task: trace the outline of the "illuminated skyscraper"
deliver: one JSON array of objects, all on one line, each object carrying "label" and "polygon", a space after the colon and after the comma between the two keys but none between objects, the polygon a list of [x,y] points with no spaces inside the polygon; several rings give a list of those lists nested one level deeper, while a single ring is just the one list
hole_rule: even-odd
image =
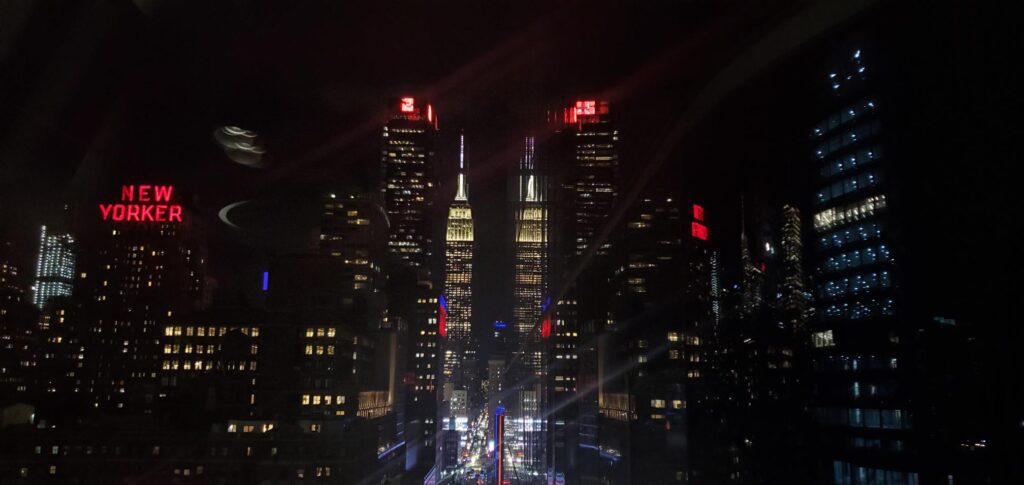
[{"label": "illuminated skyscraper", "polygon": [[917,324],[904,319],[893,243],[895,234],[888,199],[892,186],[886,185],[887,165],[879,113],[884,107],[868,84],[869,63],[867,54],[855,47],[839,55],[822,81],[831,93],[828,112],[812,130],[817,180],[811,220],[815,234],[812,266],[817,270],[814,290],[816,315],[810,326],[816,384],[814,388],[814,418],[820,428],[819,438],[822,463],[829,484],[918,483],[920,478],[914,455],[917,441],[913,394],[920,383],[909,380],[917,356],[911,352]]},{"label": "illuminated skyscraper", "polygon": [[801,215],[799,209],[791,205],[784,205],[783,209],[782,236],[781,240],[783,281],[781,286],[783,314],[787,324],[794,330],[803,331],[806,324],[807,312],[807,299],[805,292],[803,266],[803,243],[801,231]]},{"label": "illuminated skyscraper", "polygon": [[472,292],[473,248],[474,236],[472,212],[468,199],[468,185],[465,172],[464,147],[464,137],[460,137],[460,164],[455,198],[449,209],[446,234],[445,255],[445,281],[444,292],[447,303],[447,312],[446,329],[441,331],[450,343],[461,342],[468,339],[470,331]]},{"label": "illuminated skyscraper", "polygon": [[383,129],[382,169],[384,205],[390,225],[388,250],[413,266],[425,267],[432,252],[432,235],[430,221],[431,206],[434,201],[436,187],[434,169],[434,147],[437,128],[437,118],[430,103],[420,107],[412,97],[402,97],[395,107],[396,111]]},{"label": "illuminated skyscraper", "polygon": [[509,376],[510,381],[507,388],[513,391],[514,403],[508,403],[512,421],[506,421],[507,432],[513,433],[507,444],[515,454],[521,453],[523,458],[517,473],[532,475],[546,473],[545,438],[546,420],[541,414],[545,401],[546,353],[544,345],[551,334],[551,316],[546,312],[550,303],[548,280],[548,215],[546,181],[535,160],[535,141],[532,136],[525,139],[524,154],[520,161],[513,201],[514,231],[513,322],[515,342],[512,347],[521,356]]},{"label": "illuminated skyscraper", "polygon": [[[740,249],[742,277],[742,304],[741,311],[746,315],[751,315],[760,310],[762,304],[764,272],[764,268],[757,265],[750,253],[750,244],[748,240],[747,233],[745,213],[742,213],[741,218]],[[745,210],[741,203],[741,213]]]},{"label": "illuminated skyscraper", "polygon": [[[559,166],[552,168],[560,171],[558,185],[562,191],[560,203],[567,204],[564,210],[570,214],[568,222],[571,228],[570,252],[576,256],[583,255],[603,227],[612,210],[618,195],[619,133],[610,117],[610,109],[608,101],[578,100],[574,105],[564,109],[561,118],[562,126],[559,132],[562,146],[556,147],[559,158],[566,158],[552,163]],[[596,254],[607,255],[610,242],[606,241],[597,248]]]},{"label": "illuminated skyscraper", "polygon": [[444,293],[441,297],[439,331],[441,335],[442,361],[439,432],[437,466],[442,478],[457,468],[461,449],[466,443],[469,420],[474,417],[469,415],[469,403],[470,395],[476,396],[479,392],[468,387],[480,384],[469,375],[473,370],[466,361],[467,352],[475,352],[471,339],[473,253],[474,240],[472,214],[468,198],[468,186],[465,170],[465,149],[464,136],[460,136],[459,159],[459,168],[455,198],[449,208],[446,232],[445,253],[445,276]]},{"label": "illuminated skyscraper", "polygon": [[[611,240],[596,241],[611,214],[618,195],[619,132],[611,117],[609,102],[600,100],[580,99],[560,111],[549,115],[549,123],[554,124],[554,132],[540,152],[550,174],[552,231],[552,288],[566,288],[555,307],[551,343],[552,353],[548,375],[549,400],[553,408],[549,421],[551,440],[551,464],[556,474],[563,474],[572,482],[578,470],[586,466],[577,462],[580,429],[593,423],[597,412],[596,397],[591,391],[577,396],[581,367],[588,367],[587,376],[592,380],[592,363],[579,361],[580,341],[586,330],[603,327],[609,318],[607,272],[607,258],[611,245]],[[583,271],[574,277],[572,273],[579,265]],[[586,254],[593,243],[593,255]]]},{"label": "illuminated skyscraper", "polygon": [[45,308],[49,299],[54,297],[71,295],[73,285],[75,266],[75,257],[73,251],[74,240],[70,234],[47,234],[47,226],[42,226],[41,230],[40,247],[36,270],[36,278],[34,287],[33,302],[38,308]]},{"label": "illuminated skyscraper", "polygon": [[383,128],[382,137],[381,193],[388,222],[387,250],[400,264],[388,261],[388,316],[404,319],[408,325],[410,345],[406,354],[412,376],[407,381],[406,425],[408,449],[415,467],[428,469],[437,454],[434,439],[438,413],[437,400],[440,300],[437,277],[441,268],[433,262],[434,204],[436,198],[435,149],[438,119],[432,105],[408,96],[395,100],[390,119]]}]

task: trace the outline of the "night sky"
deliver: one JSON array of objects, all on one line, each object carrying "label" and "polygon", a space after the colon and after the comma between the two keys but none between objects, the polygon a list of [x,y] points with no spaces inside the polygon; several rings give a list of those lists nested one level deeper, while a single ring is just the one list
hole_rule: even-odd
[{"label": "night sky", "polygon": [[[116,197],[115,186],[126,181],[174,182],[190,195],[188,203],[209,225],[211,265],[221,298],[255,294],[268,254],[305,250],[312,239],[318,219],[316,196],[326,190],[373,186],[380,169],[380,132],[392,98],[406,94],[430,100],[438,111],[443,138],[440,163],[454,165],[458,130],[466,129],[471,199],[476,216],[479,254],[501,255],[508,248],[506,178],[520,153],[521,137],[541,132],[545,109],[560,108],[580,96],[608,98],[624,140],[620,160],[624,195],[654,165],[643,193],[665,193],[705,201],[713,232],[726,242],[737,240],[739,195],[745,195],[751,208],[796,199],[811,149],[806,134],[819,115],[813,109],[825,33],[881,8],[871,1],[825,2],[795,1],[507,2],[437,3],[308,1],[285,9],[260,2],[150,1],[76,2],[71,6],[13,9],[11,19],[29,16],[20,32],[0,28],[0,162],[3,166],[0,230],[28,256],[41,222],[59,223],[65,201],[91,211],[90,199]],[[212,140],[212,132],[221,125],[237,125],[259,133],[268,151],[266,168],[256,169],[232,163]],[[482,322],[500,316],[509,275],[505,257],[478,258],[476,315]],[[229,229],[217,220],[217,211],[228,203],[251,200],[230,215],[242,230]],[[957,12],[938,10],[928,14],[950,23]],[[905,12],[886,12],[898,22],[911,17]],[[727,265],[734,248],[725,246]]]}]

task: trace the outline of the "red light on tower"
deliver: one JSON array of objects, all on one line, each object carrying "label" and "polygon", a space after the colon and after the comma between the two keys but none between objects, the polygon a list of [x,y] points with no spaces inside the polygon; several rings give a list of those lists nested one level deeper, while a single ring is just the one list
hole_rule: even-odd
[{"label": "red light on tower", "polygon": [[578,100],[575,104],[575,111],[576,115],[581,116],[597,115],[597,104],[595,100]]},{"label": "red light on tower", "polygon": [[432,105],[428,104],[427,107],[427,118],[428,122],[433,122],[433,114]]},{"label": "red light on tower", "polygon": [[400,106],[400,111],[404,113],[413,113],[415,110],[415,101],[413,97],[404,97],[399,101],[401,101]]},{"label": "red light on tower", "polygon": [[693,211],[693,220],[704,222],[704,208],[700,205],[694,203],[692,207]]},{"label": "red light on tower", "polygon": [[708,240],[708,228],[704,225],[698,222],[691,222],[691,235],[696,238],[702,240]]}]

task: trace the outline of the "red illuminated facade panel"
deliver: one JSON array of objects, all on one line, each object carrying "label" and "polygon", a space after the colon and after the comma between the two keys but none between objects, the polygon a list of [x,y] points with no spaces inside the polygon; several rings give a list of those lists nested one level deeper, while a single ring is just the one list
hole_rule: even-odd
[{"label": "red illuminated facade panel", "polygon": [[695,221],[691,223],[691,235],[695,238],[702,240],[708,240],[708,229],[705,225]]}]

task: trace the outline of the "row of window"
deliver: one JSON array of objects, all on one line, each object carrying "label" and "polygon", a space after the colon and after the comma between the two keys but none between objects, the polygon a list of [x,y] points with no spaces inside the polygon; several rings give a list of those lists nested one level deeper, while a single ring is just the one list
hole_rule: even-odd
[{"label": "row of window", "polygon": [[881,155],[881,151],[880,147],[874,146],[873,147],[865,148],[841,157],[828,161],[821,167],[820,172],[822,178],[828,178],[839,174],[848,172],[867,163],[877,160]]},{"label": "row of window", "polygon": [[882,451],[882,450],[897,453],[904,450],[904,444],[903,440],[884,440],[876,438],[852,437],[848,442],[850,447],[854,448],[875,450]]},{"label": "row of window", "polygon": [[341,405],[346,403],[345,395],[340,395],[335,396],[329,395],[315,395],[303,394],[301,398],[301,402],[303,406],[314,405],[314,406],[321,405],[330,405],[334,404]]},{"label": "row of window", "polygon": [[817,158],[823,160],[831,154],[861,141],[872,137],[880,132],[880,125],[877,121],[859,125],[851,129],[847,132],[839,136],[836,136],[818,146],[815,153]]},{"label": "row of window", "polygon": [[860,355],[856,356],[846,355],[829,355],[815,361],[814,367],[816,372],[833,371],[853,372],[862,371],[893,370],[897,369],[898,361],[895,357],[868,356]]},{"label": "row of window", "polygon": [[819,295],[825,298],[835,298],[850,294],[858,294],[883,288],[887,288],[891,286],[891,280],[889,271],[875,272],[851,276],[828,281],[819,286]]},{"label": "row of window", "polygon": [[908,412],[900,409],[850,408],[817,408],[815,412],[815,420],[824,425],[879,429],[909,429],[911,425]]},{"label": "row of window", "polygon": [[895,389],[891,383],[885,384],[869,383],[863,384],[857,380],[851,384],[849,391],[849,395],[855,399],[865,397],[873,398],[886,397],[886,398],[891,397],[895,394]]},{"label": "row of window", "polygon": [[833,485],[919,485],[918,473],[902,471],[868,468],[841,461],[833,461],[834,470]]},{"label": "row of window", "polygon": [[813,222],[815,229],[820,232],[828,230],[871,217],[883,209],[887,206],[887,200],[885,195],[879,194],[841,206],[833,207],[823,210],[814,215]]},{"label": "row of window", "polygon": [[824,187],[817,192],[816,197],[818,203],[822,204],[830,200],[861,190],[879,185],[882,177],[872,171],[864,173],[834,182]]},{"label": "row of window", "polygon": [[255,371],[257,366],[257,361],[232,361],[226,362],[222,367],[221,363],[209,360],[205,361],[201,360],[197,360],[193,361],[189,360],[162,360],[162,370],[192,370],[196,371],[211,370],[235,370],[242,371],[246,370]]},{"label": "row of window", "polygon": [[225,335],[229,331],[239,330],[244,335],[255,337],[259,336],[259,327],[205,327],[201,326],[197,327],[189,326],[167,326],[164,330],[164,336],[197,336],[201,337],[205,336],[212,337]]},{"label": "row of window", "polygon": [[818,244],[819,248],[825,250],[827,249],[840,248],[853,243],[872,240],[882,237],[882,224],[878,222],[870,222],[835,231],[831,233],[823,235],[819,238]]},{"label": "row of window", "polygon": [[876,246],[871,246],[858,250],[851,251],[828,257],[825,261],[823,267],[824,271],[829,272],[835,272],[864,265],[868,265],[880,262],[887,262],[891,261],[891,253],[888,246],[884,244]]},{"label": "row of window", "polygon": [[818,124],[813,130],[813,136],[817,138],[822,136],[835,129],[874,111],[876,106],[874,100],[863,100],[848,107],[834,114],[827,119]]},{"label": "row of window", "polygon": [[[667,404],[666,400],[662,399],[651,399],[651,407],[658,409],[665,409]],[[671,400],[671,409],[681,409],[685,408],[685,402],[682,400],[675,399],[677,400]]]},{"label": "row of window", "polygon": [[853,320],[883,316],[892,316],[894,313],[894,301],[890,298],[884,299],[874,299],[856,300],[848,302],[838,303],[832,303],[826,306],[822,310],[822,314],[828,319],[838,319]]}]

